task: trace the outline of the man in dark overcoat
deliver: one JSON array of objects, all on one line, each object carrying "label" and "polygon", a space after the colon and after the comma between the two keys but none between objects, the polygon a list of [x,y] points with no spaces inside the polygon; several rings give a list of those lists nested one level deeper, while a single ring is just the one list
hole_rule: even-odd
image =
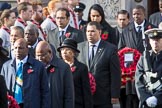
[{"label": "man in dark overcoat", "polygon": [[118,56],[117,53],[117,47],[115,46],[114,45],[102,40],[101,39],[100,34],[101,36],[101,27],[99,23],[95,22],[89,22],[87,26],[86,35],[87,35],[87,39],[88,41],[83,42],[78,45],[78,49],[80,50],[80,53],[78,57],[78,60],[87,65],[89,69],[89,72],[91,72],[95,79],[96,83],[96,91],[93,96],[93,100],[94,108],[112,108],[112,104],[116,103],[119,101],[118,99],[120,95],[121,74]]}]

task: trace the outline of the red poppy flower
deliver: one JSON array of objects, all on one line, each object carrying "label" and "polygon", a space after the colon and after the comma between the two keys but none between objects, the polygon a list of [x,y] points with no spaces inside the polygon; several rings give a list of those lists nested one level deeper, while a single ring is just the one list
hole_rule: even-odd
[{"label": "red poppy flower", "polygon": [[8,108],[20,108],[20,107],[16,101],[13,97],[14,96],[7,95],[8,101]]},{"label": "red poppy flower", "polygon": [[71,33],[69,32],[65,34],[65,37],[68,38],[70,37]]},{"label": "red poppy flower", "polygon": [[[118,52],[119,57],[121,70],[122,74],[122,86],[126,86],[125,85],[128,80],[132,80],[130,81],[134,80],[135,70],[136,72],[136,66],[139,59],[141,55],[139,51],[138,50],[126,47],[122,49]],[[128,53],[131,52],[133,53],[133,61],[130,65],[129,67],[125,67],[124,64],[125,64],[124,59],[124,54]]]},{"label": "red poppy flower", "polygon": [[89,71],[88,76],[89,74],[89,79],[91,91],[91,92],[93,96],[96,91],[96,82],[94,77]]},{"label": "red poppy flower", "polygon": [[54,67],[50,69],[50,73],[52,73],[56,70],[55,69]]},{"label": "red poppy flower", "polygon": [[76,66],[72,66],[71,68],[70,66],[71,72],[75,72],[76,68]]},{"label": "red poppy flower", "polygon": [[28,75],[29,74],[33,72],[33,69],[29,68],[27,71]]},{"label": "red poppy flower", "polygon": [[103,40],[107,40],[109,35],[108,32],[104,32],[101,36],[102,41]]},{"label": "red poppy flower", "polygon": [[147,28],[147,30],[151,29],[152,28],[150,24]]}]

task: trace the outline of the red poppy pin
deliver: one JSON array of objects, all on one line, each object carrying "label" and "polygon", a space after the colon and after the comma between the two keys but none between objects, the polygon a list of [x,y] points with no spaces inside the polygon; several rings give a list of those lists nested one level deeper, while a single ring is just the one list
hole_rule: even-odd
[{"label": "red poppy pin", "polygon": [[56,70],[55,69],[54,67],[50,69],[50,73],[52,73]]},{"label": "red poppy pin", "polygon": [[30,67],[27,71],[28,74],[32,73],[33,71],[32,67],[31,69]]},{"label": "red poppy pin", "polygon": [[147,28],[147,30],[151,29],[152,28],[150,24]]},{"label": "red poppy pin", "polygon": [[101,35],[101,39],[103,40],[107,40],[109,35],[107,31],[105,32]]},{"label": "red poppy pin", "polygon": [[70,37],[71,33],[69,32],[65,34],[65,37],[68,38]]},{"label": "red poppy pin", "polygon": [[71,72],[75,72],[76,68],[76,66],[72,66],[71,68]]}]

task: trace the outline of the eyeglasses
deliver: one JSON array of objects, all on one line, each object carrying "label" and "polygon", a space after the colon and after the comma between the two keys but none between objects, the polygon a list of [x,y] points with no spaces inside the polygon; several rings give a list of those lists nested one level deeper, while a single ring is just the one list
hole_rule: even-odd
[{"label": "eyeglasses", "polygon": [[65,17],[56,17],[56,19],[65,20],[67,18]]}]

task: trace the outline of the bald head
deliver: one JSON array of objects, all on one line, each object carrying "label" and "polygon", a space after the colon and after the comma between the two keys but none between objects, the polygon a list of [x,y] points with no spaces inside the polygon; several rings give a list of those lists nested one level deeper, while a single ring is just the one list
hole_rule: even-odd
[{"label": "bald head", "polygon": [[14,51],[16,59],[23,60],[28,54],[28,49],[26,40],[22,38],[21,38],[17,40],[16,40],[14,44]]},{"label": "bald head", "polygon": [[36,59],[44,63],[44,64],[48,64],[52,58],[52,50],[49,44],[45,41],[41,41],[37,44],[36,49],[36,54],[35,52]]}]

